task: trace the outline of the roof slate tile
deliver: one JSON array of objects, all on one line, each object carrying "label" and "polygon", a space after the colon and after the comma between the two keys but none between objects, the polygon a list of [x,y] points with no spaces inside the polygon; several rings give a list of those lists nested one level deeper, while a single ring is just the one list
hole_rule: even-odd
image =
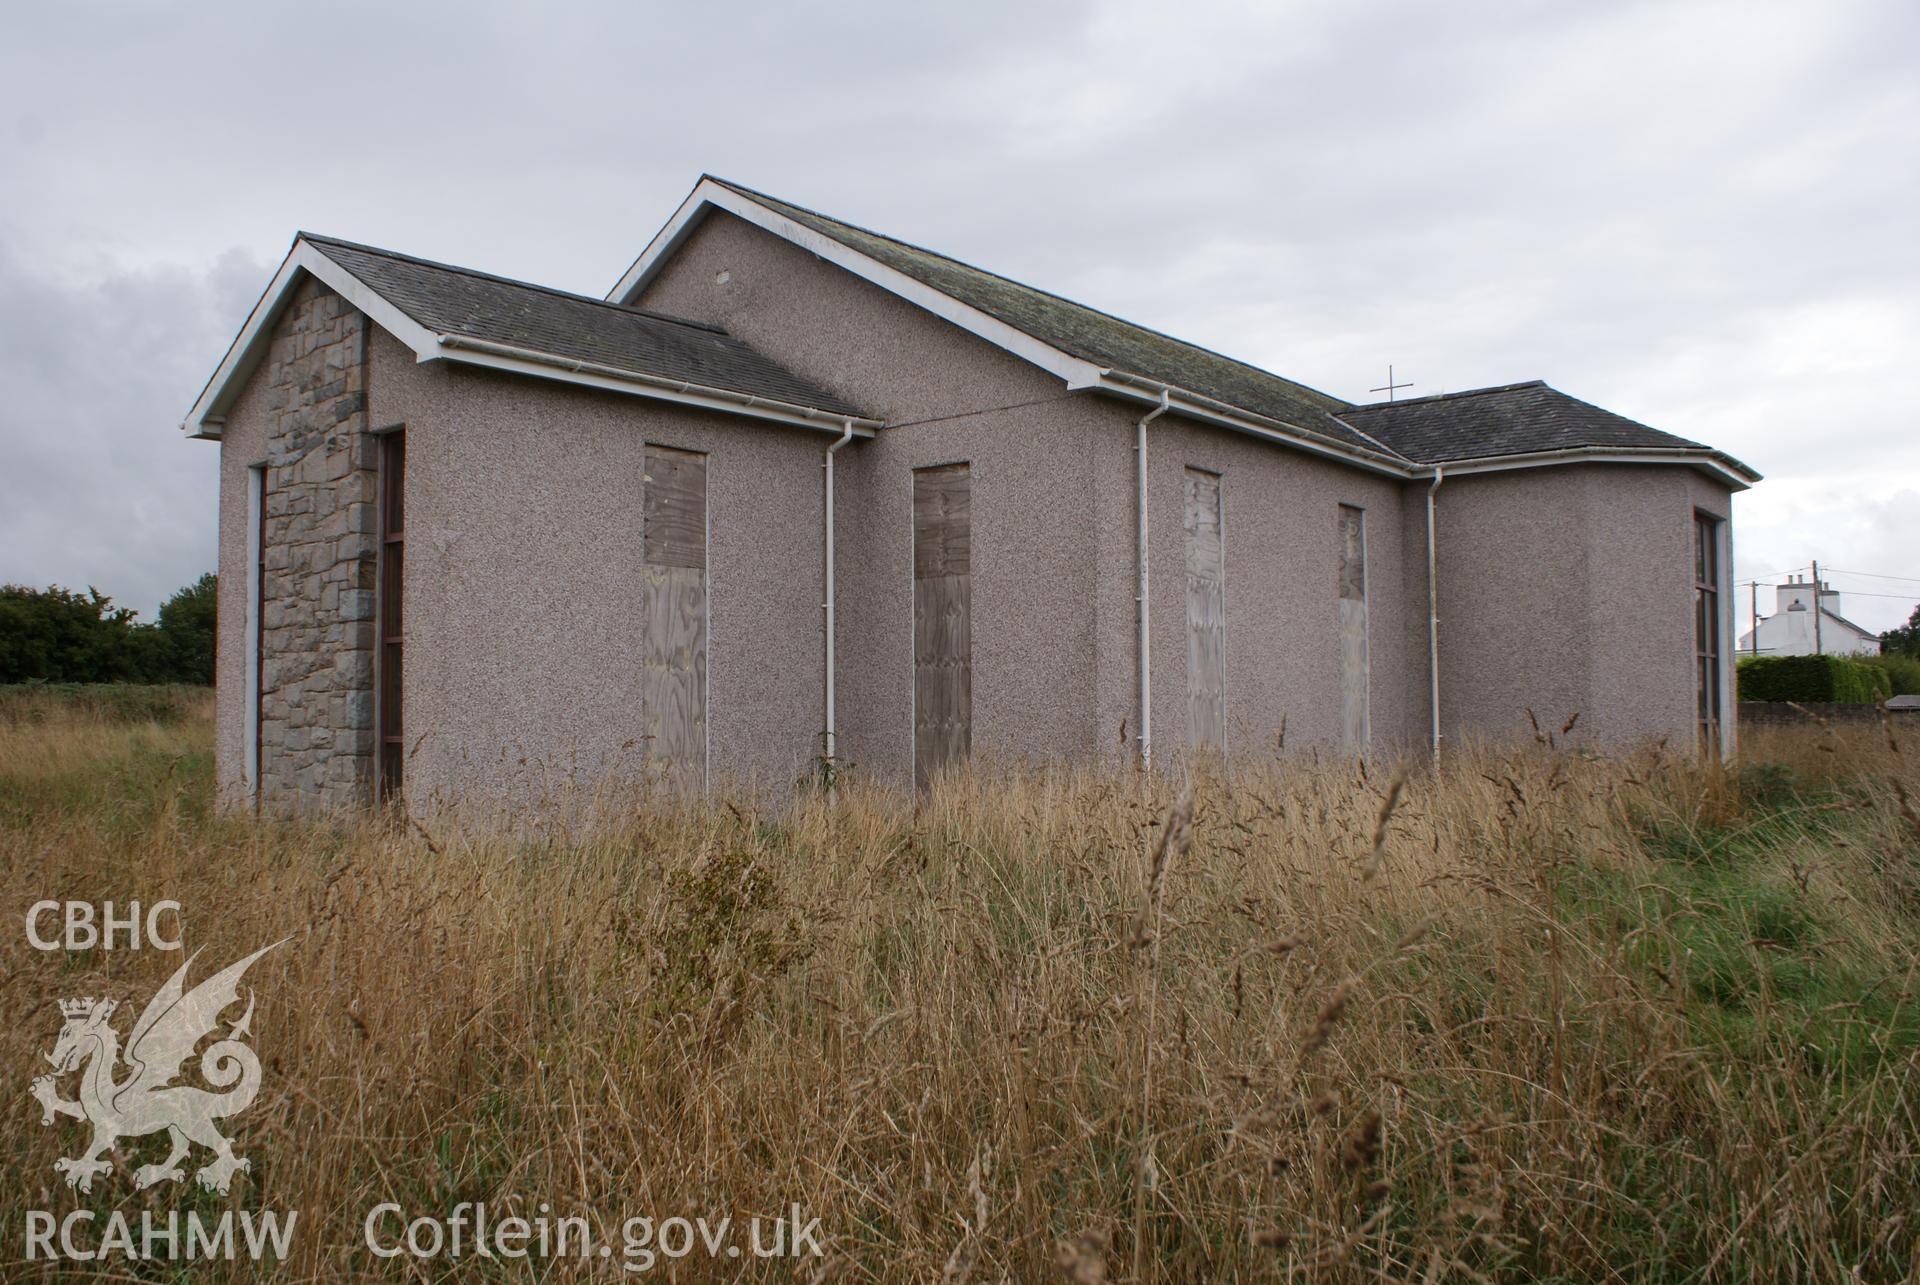
[{"label": "roof slate tile", "polygon": [[1582,448],[1617,448],[1710,450],[1702,444],[1655,429],[1560,392],[1539,380],[1490,388],[1354,407],[1342,417],[1412,460],[1430,464]]},{"label": "roof slate tile", "polygon": [[789,371],[717,327],[305,232],[302,238],[422,326],[435,332],[508,345],[629,373],[690,383],[842,415],[864,416],[845,400]]},{"label": "roof slate tile", "polygon": [[1068,354],[1105,367],[1174,386],[1332,440],[1349,449],[1392,458],[1392,453],[1338,418],[1347,402],[1261,369],[934,252],[715,177],[712,181]]}]

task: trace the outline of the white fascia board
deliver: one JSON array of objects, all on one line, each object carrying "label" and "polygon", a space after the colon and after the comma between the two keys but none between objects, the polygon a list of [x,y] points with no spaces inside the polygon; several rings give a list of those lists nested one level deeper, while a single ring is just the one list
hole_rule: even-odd
[{"label": "white fascia board", "polygon": [[836,240],[792,220],[713,180],[703,178],[607,297],[611,301],[629,305],[710,208],[720,208],[859,277],[1062,379],[1070,391],[1097,386],[1104,371],[1098,364],[1068,354]]},{"label": "white fascia board", "polygon": [[628,306],[631,299],[638,295],[651,278],[702,220],[710,202],[706,193],[722,188],[703,177],[695,188],[682,202],[668,221],[654,236],[619,281],[604,297],[606,302]]},{"label": "white fascia board", "polygon": [[[298,239],[181,427],[191,436],[217,439],[221,434],[222,418],[265,353],[273,327],[305,273],[321,281],[412,351],[417,362],[447,361],[502,370],[825,431],[840,432],[850,417],[830,412],[606,368],[506,346],[442,335],[420,324],[307,241]],[[879,422],[853,416],[856,436],[871,436]]]},{"label": "white fascia board", "polygon": [[399,310],[304,239],[297,240],[181,426],[189,436],[217,439],[221,436],[222,419],[262,357],[271,338],[273,326],[305,274],[313,276],[339,294],[414,351],[422,359],[437,354],[438,336]]},{"label": "white fascia board", "polygon": [[[1132,399],[1159,402],[1162,385],[1132,378],[1064,352],[833,239],[796,222],[722,184],[703,178],[606,297],[608,301],[630,306],[712,207],[721,209],[860,277],[1063,380],[1069,391],[1095,389]],[[1283,424],[1233,410],[1169,388],[1171,407],[1182,414],[1394,477],[1421,476],[1419,468],[1346,450]]]},{"label": "white fascia board", "polygon": [[1476,460],[1448,461],[1442,464],[1449,478],[1462,475],[1577,464],[1680,465],[1703,471],[1726,483],[1733,490],[1744,490],[1760,479],[1759,475],[1736,470],[1714,451],[1678,448],[1584,447]]},{"label": "white fascia board", "polygon": [[1431,468],[1411,463],[1404,463],[1349,450],[1280,421],[1247,413],[1173,387],[1108,370],[1097,387],[1099,391],[1145,403],[1159,404],[1164,390],[1169,410],[1184,417],[1199,420],[1293,449],[1394,478],[1403,479],[1431,476]]}]

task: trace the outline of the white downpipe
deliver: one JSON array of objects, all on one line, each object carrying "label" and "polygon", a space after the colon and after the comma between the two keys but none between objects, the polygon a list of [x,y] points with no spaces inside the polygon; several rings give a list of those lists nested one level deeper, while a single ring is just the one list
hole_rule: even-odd
[{"label": "white downpipe", "polygon": [[1162,386],[1158,406],[1137,422],[1136,435],[1137,547],[1138,586],[1137,595],[1139,673],[1139,739],[1142,767],[1150,768],[1152,762],[1150,636],[1148,486],[1147,424],[1169,411],[1170,390]]},{"label": "white downpipe", "polygon": [[1442,739],[1441,729],[1437,594],[1436,509],[1435,493],[1444,479],[1444,466],[1437,465],[1426,496],[1428,594],[1429,600],[1429,647],[1431,738],[1432,751],[1437,761]]},{"label": "white downpipe", "polygon": [[836,688],[836,608],[835,571],[836,557],[834,456],[854,436],[854,421],[850,417],[844,420],[842,434],[824,451],[824,522],[823,541],[824,563],[824,721],[823,744],[824,757],[831,766],[837,753]]}]

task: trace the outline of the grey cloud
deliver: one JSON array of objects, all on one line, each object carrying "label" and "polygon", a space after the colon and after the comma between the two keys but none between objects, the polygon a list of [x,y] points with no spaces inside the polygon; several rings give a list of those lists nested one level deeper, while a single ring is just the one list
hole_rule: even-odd
[{"label": "grey cloud", "polygon": [[[1920,576],[1896,497],[1920,489],[1906,372],[1920,337],[1920,170],[1920,11],[1902,0],[1791,2],[1181,5],[1159,3],[532,7],[495,3],[391,7],[342,0],[319,14],[262,5],[46,6],[17,20],[0,64],[0,164],[16,184],[3,207],[5,370],[34,414],[80,422],[57,436],[31,430],[21,404],[4,411],[6,576],[87,581],[139,601],[211,541],[210,452],[170,433],[295,229],[304,226],[595,293],[610,285],[704,169],[935,247],[1358,399],[1394,364],[1422,393],[1534,377],[1742,456],[1772,479],[1740,502],[1739,575],[1800,547],[1871,570]],[[140,354],[138,369],[107,380],[77,356],[103,341]],[[78,503],[94,515],[84,536],[49,535],[47,524]],[[244,287],[217,265],[238,244]],[[103,498],[47,502],[84,482]],[[140,514],[138,540],[111,523]]]},{"label": "grey cloud", "polygon": [[151,614],[168,594],[213,567],[214,450],[208,444],[182,441],[177,425],[236,318],[251,305],[269,268],[241,251],[230,251],[204,270],[163,267],[120,269],[84,281],[55,275],[0,249],[0,386],[0,435],[6,467],[0,471],[0,581],[98,587],[122,604]]}]

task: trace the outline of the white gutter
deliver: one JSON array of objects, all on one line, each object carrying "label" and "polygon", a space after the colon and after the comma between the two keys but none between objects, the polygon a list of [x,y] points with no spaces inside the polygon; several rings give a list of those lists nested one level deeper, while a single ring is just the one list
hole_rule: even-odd
[{"label": "white gutter", "polygon": [[437,345],[455,352],[479,354],[481,359],[458,357],[449,359],[509,371],[528,365],[571,372],[577,381],[627,392],[620,385],[637,385],[647,390],[647,394],[678,402],[755,417],[826,432],[837,432],[852,425],[860,436],[871,436],[882,422],[775,399],[750,395],[682,380],[676,380],[558,356],[503,343],[455,335],[439,335]]},{"label": "white gutter", "polygon": [[1682,464],[1711,472],[1742,491],[1762,479],[1760,475],[1712,448],[1669,448],[1586,446],[1546,451],[1447,462],[1442,467],[1457,475],[1505,471],[1579,463],[1662,464]]},{"label": "white gutter", "polygon": [[1137,547],[1138,588],[1137,597],[1139,672],[1139,743],[1143,768],[1151,768],[1151,704],[1148,481],[1147,424],[1168,412],[1170,405],[1170,391],[1163,386],[1158,406],[1137,422],[1136,433]]},{"label": "white gutter", "polygon": [[1441,744],[1441,731],[1437,594],[1436,506],[1435,495],[1444,478],[1444,464],[1434,467],[1433,478],[1426,495],[1427,546],[1427,570],[1429,605],[1429,648],[1431,735],[1432,751],[1437,762]]},{"label": "white gutter", "polygon": [[1097,388],[1136,400],[1153,400],[1170,393],[1173,411],[1239,432],[1400,479],[1434,479],[1442,467],[1454,474],[1506,471],[1579,463],[1680,464],[1706,471],[1742,490],[1761,480],[1760,475],[1713,448],[1664,448],[1587,446],[1427,465],[1397,457],[1385,448],[1378,454],[1358,450],[1300,426],[1252,413],[1209,397],[1112,369],[1101,372]]},{"label": "white gutter", "polygon": [[1401,479],[1430,477],[1431,468],[1384,452],[1377,455],[1346,446],[1311,430],[1246,411],[1208,397],[1120,371],[1103,370],[1098,387],[1107,392],[1137,400],[1158,400],[1184,415],[1351,465]]},{"label": "white gutter", "polygon": [[854,435],[853,418],[847,417],[839,437],[826,448],[823,457],[824,485],[823,549],[824,559],[824,716],[823,755],[829,767],[833,766],[837,751],[836,698],[836,644],[835,569],[836,557],[834,456]]}]

